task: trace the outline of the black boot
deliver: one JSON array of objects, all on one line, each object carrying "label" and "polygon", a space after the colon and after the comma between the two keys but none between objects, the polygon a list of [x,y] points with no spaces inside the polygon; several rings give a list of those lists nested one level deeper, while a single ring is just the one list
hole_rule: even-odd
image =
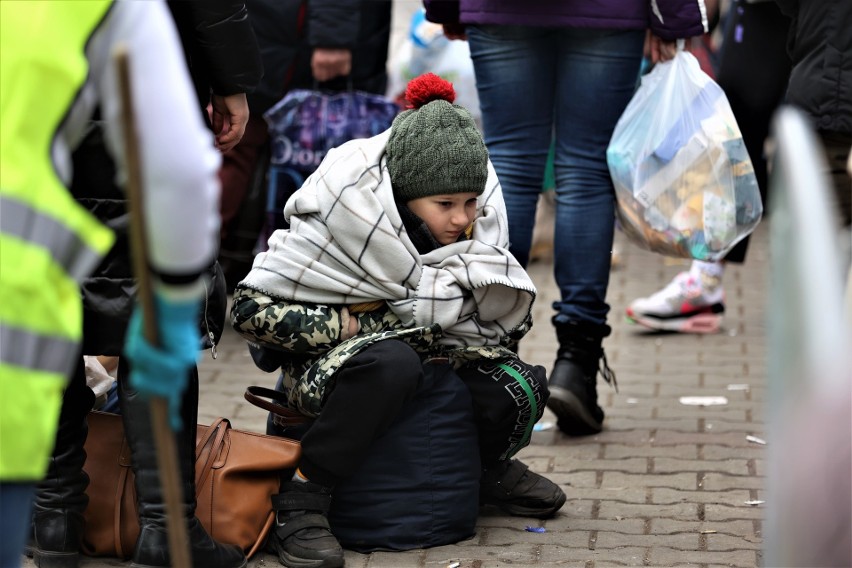
[{"label": "black boot", "polygon": [[281,484],[281,493],[273,497],[273,507],[276,512],[276,523],[275,532],[271,537],[273,546],[282,565],[289,568],[338,568],[344,566],[344,552],[336,538],[332,535],[327,517],[331,501],[331,493],[329,488],[310,482],[289,481]]},{"label": "black boot", "polygon": [[494,505],[511,515],[538,518],[548,518],[554,515],[566,501],[566,496],[560,487],[545,477],[529,470],[528,466],[518,460],[509,459],[499,461],[483,471],[480,487],[480,503],[484,505]]},{"label": "black boot", "polygon": [[[125,372],[119,372],[119,397],[126,436],[131,452],[137,498],[140,532],[133,554],[131,566],[135,568],[162,567],[172,566],[168,542],[167,517],[164,494],[160,484],[155,444],[152,432],[148,401],[143,399],[127,384]],[[195,515],[195,441],[197,425],[198,381],[197,369],[193,369],[182,406],[183,430],[176,433],[179,465],[183,492],[182,514],[186,520],[192,563],[196,568],[241,568],[246,566],[246,557],[238,546],[218,543],[211,538]]]},{"label": "black boot", "polygon": [[553,323],[555,327],[559,344],[556,360],[548,382],[550,395],[547,405],[558,417],[557,425],[564,434],[577,436],[595,434],[601,432],[604,414],[597,402],[596,377],[599,371],[607,382],[617,388],[614,374],[608,366],[602,345],[603,338],[609,335],[611,330],[608,325],[576,322],[561,322],[554,318]]},{"label": "black boot", "polygon": [[79,367],[64,393],[54,449],[48,467],[46,476],[38,485],[34,501],[32,524],[32,538],[30,547],[35,565],[44,568],[76,568],[79,564],[79,555],[84,529],[83,513],[89,501],[85,493],[90,477],[82,470],[86,457],[84,446],[88,432],[86,418],[95,401],[94,393],[86,385],[82,358]]}]

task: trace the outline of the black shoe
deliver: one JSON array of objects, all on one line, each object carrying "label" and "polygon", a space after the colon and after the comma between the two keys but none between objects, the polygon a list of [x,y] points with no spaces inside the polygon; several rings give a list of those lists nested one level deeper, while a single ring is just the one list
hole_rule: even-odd
[{"label": "black shoe", "polygon": [[282,565],[289,568],[338,568],[344,566],[344,550],[331,532],[327,516],[331,501],[330,489],[311,482],[290,481],[282,484],[280,493],[272,497],[273,508],[276,512],[276,526],[271,538],[275,550]]},{"label": "black shoe", "polygon": [[552,517],[566,501],[566,496],[560,487],[548,479],[529,470],[527,466],[518,460],[502,460],[492,467],[484,471],[480,486],[480,503],[484,505],[495,505],[510,515],[540,518]]},{"label": "black shoe", "polygon": [[610,332],[609,326],[596,324],[569,322],[559,322],[553,319],[560,345],[555,363],[548,382],[550,394],[547,405],[556,415],[558,428],[566,434],[576,436],[596,434],[602,431],[604,416],[604,412],[598,404],[596,381],[599,371],[605,380],[615,386],[615,375],[608,366],[601,342]]},{"label": "black shoe", "polygon": [[[247,560],[242,550],[239,546],[220,543],[214,540],[207,532],[196,517],[188,520],[187,538],[189,543],[192,566],[200,568],[246,568]],[[145,524],[141,529],[134,552],[130,568],[161,568],[173,566],[170,557],[168,534],[166,526],[159,524]]]},{"label": "black shoe", "polygon": [[34,565],[40,568],[75,568],[79,567],[80,551],[80,545],[83,534],[84,521],[82,514],[67,509],[34,514],[34,537],[27,555],[32,557]]}]

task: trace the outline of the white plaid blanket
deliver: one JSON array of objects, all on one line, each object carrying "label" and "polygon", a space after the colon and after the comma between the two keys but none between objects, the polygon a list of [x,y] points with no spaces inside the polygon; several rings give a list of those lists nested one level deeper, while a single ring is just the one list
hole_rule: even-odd
[{"label": "white plaid blanket", "polygon": [[320,304],[351,304],[385,299],[406,327],[423,327],[438,323],[443,331],[438,342],[449,346],[496,345],[505,334],[522,324],[529,315],[536,291],[533,281],[508,251],[507,219],[500,186],[490,161],[486,189],[478,201],[478,213],[471,239],[447,245],[421,256],[409,238],[395,205],[384,155],[389,130],[372,138],[353,140],[331,150],[318,168],[286,204],[284,212],[291,229],[275,231],[269,240],[269,251],[258,254],[243,284],[276,298]]}]

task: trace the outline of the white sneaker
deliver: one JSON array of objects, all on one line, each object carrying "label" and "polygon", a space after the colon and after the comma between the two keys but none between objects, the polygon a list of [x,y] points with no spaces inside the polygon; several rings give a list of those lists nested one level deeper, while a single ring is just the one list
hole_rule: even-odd
[{"label": "white sneaker", "polygon": [[680,272],[665,288],[648,297],[634,300],[626,310],[628,319],[650,329],[686,333],[714,333],[719,332],[724,311],[724,293],[719,277],[708,275],[699,271]]}]

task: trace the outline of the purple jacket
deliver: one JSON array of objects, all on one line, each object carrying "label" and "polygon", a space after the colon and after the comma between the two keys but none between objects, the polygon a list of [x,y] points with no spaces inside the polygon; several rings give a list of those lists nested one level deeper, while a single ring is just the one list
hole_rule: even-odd
[{"label": "purple jacket", "polygon": [[484,24],[607,29],[651,29],[653,33],[665,40],[698,36],[708,31],[708,19],[704,0],[442,0],[424,0],[427,20],[438,23]]}]

